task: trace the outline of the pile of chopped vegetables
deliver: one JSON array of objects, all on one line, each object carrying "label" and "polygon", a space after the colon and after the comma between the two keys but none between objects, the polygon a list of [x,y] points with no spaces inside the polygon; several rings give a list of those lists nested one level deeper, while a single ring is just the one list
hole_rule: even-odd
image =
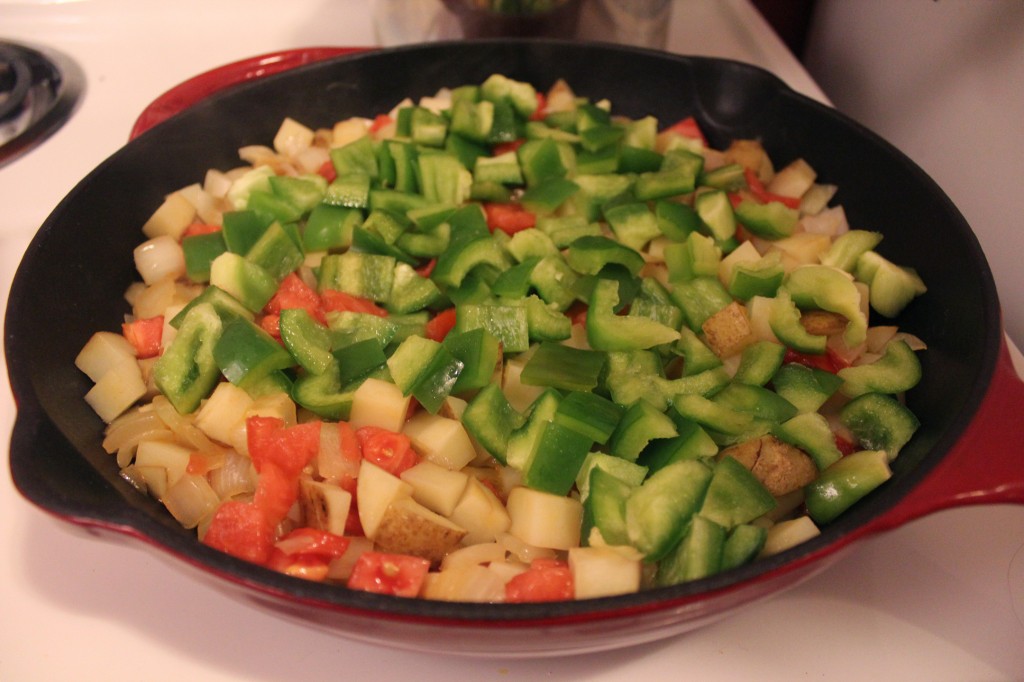
[{"label": "pile of chopped vegetables", "polygon": [[369,118],[351,118],[319,130],[286,118],[270,146],[242,147],[240,168],[209,171],[202,182],[171,193],[141,229],[147,238],[133,253],[141,280],[126,291],[132,309],[120,333],[97,331],[75,361],[95,384],[85,398],[107,425],[104,442],[128,481],[153,496],[210,547],[294,576],[406,597],[489,602],[584,599],[676,584],[725,571],[804,542],[891,476],[890,464],[919,425],[901,397],[920,380],[920,340],[870,316],[893,318],[926,288],[916,273],[879,255],[880,233],[851,229],[835,193],[802,158],[777,169],[757,140],[738,140],[714,150],[692,117],[664,127],[654,117],[618,117],[607,102],[580,97],[562,80],[546,92],[495,74],[481,84],[457,87]]}]

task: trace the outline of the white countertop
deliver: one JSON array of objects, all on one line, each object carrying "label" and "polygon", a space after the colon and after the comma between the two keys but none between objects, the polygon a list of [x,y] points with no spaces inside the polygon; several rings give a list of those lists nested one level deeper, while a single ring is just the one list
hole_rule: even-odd
[{"label": "white countertop", "polygon": [[[0,535],[4,545],[0,573],[0,680],[259,680],[340,679],[359,673],[375,680],[494,680],[577,679],[598,680],[699,678],[703,680],[1019,680],[1024,678],[1024,507],[994,506],[945,511],[856,545],[836,566],[798,587],[696,632],[638,648],[568,659],[520,661],[458,659],[377,648],[304,627],[230,598],[165,557],[131,543],[114,543],[87,536],[37,510],[18,496],[7,475],[0,477]],[[124,142],[137,113],[156,96],[185,79],[220,64],[281,49],[318,45],[377,45],[370,3],[359,0],[218,1],[135,2],[128,0],[83,0],[63,3],[21,0],[0,3],[0,38],[53,46],[79,61],[86,73],[89,87],[79,112],[53,138],[0,172],[0,308],[5,309],[10,279],[37,226],[76,182]],[[667,41],[674,51],[734,58],[765,66],[798,90],[823,100],[823,94],[745,0],[677,0]],[[0,433],[9,435],[15,412],[6,380],[0,395]]]}]

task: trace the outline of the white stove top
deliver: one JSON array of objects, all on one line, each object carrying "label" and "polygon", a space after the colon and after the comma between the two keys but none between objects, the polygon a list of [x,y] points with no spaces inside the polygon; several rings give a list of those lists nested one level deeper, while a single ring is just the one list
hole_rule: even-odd
[{"label": "white stove top", "polygon": [[[940,513],[856,545],[835,566],[801,586],[696,632],[639,648],[575,658],[526,661],[468,660],[393,651],[356,643],[299,625],[229,598],[171,560],[134,544],[116,544],[85,536],[28,505],[5,477],[0,477],[0,533],[4,546],[0,575],[0,680],[253,680],[333,679],[358,673],[371,679],[476,680],[586,679],[607,680],[698,677],[704,680],[1021,680],[1024,673],[1024,509],[1006,506],[978,507]],[[88,79],[84,102],[68,124],[41,146],[0,171],[0,307],[5,309],[10,280],[35,230],[74,184],[125,142],[137,114],[160,93],[197,73],[238,59],[294,47],[380,44],[373,22],[373,4],[364,0],[290,0],[286,2],[82,0],[77,1],[0,0],[0,38],[55,47],[80,63]],[[825,100],[819,89],[745,0],[677,0],[668,35],[669,50],[739,59],[769,68],[800,92]],[[15,409],[5,382],[0,397],[0,433],[10,434]]]}]

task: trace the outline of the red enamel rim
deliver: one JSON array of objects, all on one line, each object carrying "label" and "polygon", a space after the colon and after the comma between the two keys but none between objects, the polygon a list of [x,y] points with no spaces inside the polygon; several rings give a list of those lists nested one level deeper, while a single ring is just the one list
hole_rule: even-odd
[{"label": "red enamel rim", "polygon": [[351,47],[311,47],[270,53],[244,59],[215,68],[187,80],[164,93],[147,106],[137,119],[131,131],[129,139],[134,139],[156,125],[215,93],[232,86],[289,70],[297,67],[335,57],[365,51],[371,48]]}]

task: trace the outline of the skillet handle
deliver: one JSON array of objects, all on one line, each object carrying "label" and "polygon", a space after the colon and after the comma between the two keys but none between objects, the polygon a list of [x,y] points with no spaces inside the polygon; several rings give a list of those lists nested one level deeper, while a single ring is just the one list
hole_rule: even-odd
[{"label": "skillet handle", "polygon": [[1015,369],[1007,340],[1004,335],[996,367],[989,388],[973,419],[955,445],[921,483],[914,487],[898,505],[878,520],[874,529],[883,530],[896,527],[919,517],[948,508],[978,504],[1024,504],[1024,429],[1021,424],[1024,413],[1024,382]]},{"label": "skillet handle", "polygon": [[134,139],[154,126],[221,90],[239,84],[333,57],[364,51],[371,48],[349,47],[310,47],[265,54],[229,63],[198,75],[183,82],[164,93],[148,105],[138,117],[131,131],[129,139]]}]

